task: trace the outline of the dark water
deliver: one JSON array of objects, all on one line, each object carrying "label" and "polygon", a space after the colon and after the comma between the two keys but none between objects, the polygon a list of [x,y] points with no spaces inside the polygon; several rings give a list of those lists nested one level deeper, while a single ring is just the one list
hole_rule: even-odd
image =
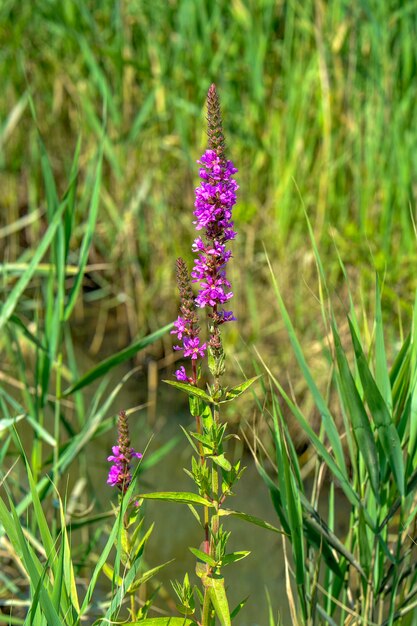
[{"label": "dark water", "polygon": [[[266,589],[270,595],[275,616],[279,610],[284,624],[289,623],[284,580],[284,566],[280,535],[261,528],[239,519],[224,518],[223,523],[225,529],[233,531],[228,546],[228,552],[236,550],[250,550],[251,554],[246,559],[225,567],[223,571],[228,589],[228,596],[231,610],[242,599],[249,595],[248,602],[233,622],[237,626],[265,626],[268,622]],[[179,443],[163,460],[142,475],[141,491],[194,491],[192,482],[181,468],[190,466],[191,449],[179,426],[187,426],[190,419],[185,406],[178,411],[178,403],[183,401],[182,393],[162,384],[158,388],[156,411],[152,411],[152,422],[156,417],[156,424],[151,427],[145,410],[130,417],[130,424],[132,445],[138,450],[143,450],[152,435],[152,439],[148,451],[149,456],[170,440],[180,435]],[[186,505],[159,501],[147,501],[145,505],[145,527],[155,521],[155,528],[145,554],[148,566],[153,567],[175,557],[174,562],[162,571],[159,577],[169,595],[174,596],[169,579],[182,579],[187,571],[194,582],[199,580],[194,574],[195,558],[188,550],[189,546],[198,547],[203,539],[200,528]],[[242,463],[247,468],[236,488],[236,495],[226,501],[224,506],[258,516],[277,526],[277,519],[267,492],[250,455],[245,452]],[[93,457],[102,459],[91,468],[92,478],[101,507],[108,510],[110,501],[116,501],[116,493],[105,484],[108,466],[104,460],[114,442],[115,433],[108,433],[97,441]],[[114,411],[140,404],[146,390],[146,383],[131,380],[119,395]]]}]

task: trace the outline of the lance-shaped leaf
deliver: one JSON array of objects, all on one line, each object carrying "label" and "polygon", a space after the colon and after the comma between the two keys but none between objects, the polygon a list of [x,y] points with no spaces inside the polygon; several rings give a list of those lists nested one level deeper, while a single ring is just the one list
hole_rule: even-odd
[{"label": "lance-shaped leaf", "polygon": [[381,300],[381,296],[378,277],[376,279],[375,317],[375,377],[376,383],[385,402],[390,411],[392,409],[392,394],[386,355],[383,331]]},{"label": "lance-shaped leaf", "polygon": [[269,260],[267,258],[270,269],[275,294],[282,317],[299,366],[321,416],[326,435],[331,445],[339,471],[344,477],[344,481],[348,482],[348,475],[345,461],[343,448],[339,433],[332,415],[314,379],[306,360],[300,343],[288,312],[286,308]]},{"label": "lance-shaped leaf", "polygon": [[136,592],[139,587],[150,579],[157,574],[160,570],[164,568],[176,559],[172,559],[168,561],[149,570],[144,573],[137,579],[131,584],[127,590],[127,593],[131,594]]},{"label": "lance-shaped leaf", "polygon": [[218,402],[223,403],[228,402],[238,397],[242,394],[257,380],[262,376],[259,375],[245,381],[241,384],[237,386],[231,388],[226,391],[225,397]]},{"label": "lance-shaped leaf", "polygon": [[[300,498],[303,508],[304,523],[307,531],[311,531],[321,536],[320,546],[325,546],[333,548],[335,550],[357,569],[358,572],[365,578],[366,578],[365,574],[360,564],[353,555],[332,531],[303,494],[300,494]],[[332,568],[336,573],[341,574],[338,564],[336,568]],[[323,555],[325,558],[325,551]]]},{"label": "lance-shaped leaf", "polygon": [[218,512],[218,516],[230,516],[237,517],[243,520],[271,531],[276,532],[280,534],[286,534],[268,522],[257,517],[252,515],[247,514],[243,512],[226,509],[221,508]]},{"label": "lance-shaped leaf", "polygon": [[91,245],[93,238],[95,226],[97,219],[100,197],[101,177],[103,153],[103,146],[100,146],[97,166],[88,215],[85,232],[81,246],[78,265],[78,270],[65,307],[64,316],[64,320],[68,320],[75,305],[78,294],[81,288],[88,259]]},{"label": "lance-shaped leaf", "polygon": [[217,563],[215,559],[208,554],[200,550],[195,548],[189,547],[189,549],[194,556],[199,560],[207,564],[212,567],[216,567]]},{"label": "lance-shaped leaf", "polygon": [[[308,421],[297,406],[291,399],[279,382],[268,368],[259,353],[257,353],[262,363],[265,367],[274,385],[275,385],[296,419],[306,434],[319,455],[322,457],[326,464],[340,483],[340,485],[349,501],[353,506],[362,506],[359,496],[353,488],[346,473],[342,471],[324,444],[316,434]],[[365,509],[365,516],[367,524],[373,529],[375,525],[371,517]]]},{"label": "lance-shaped leaf", "polygon": [[247,597],[240,601],[237,605],[232,611],[230,615],[231,619],[233,620],[244,606],[249,598],[249,596],[247,596]]},{"label": "lance-shaped leaf", "polygon": [[35,335],[32,334],[28,328],[16,314],[12,314],[9,319],[9,323],[14,324],[18,329],[29,341],[35,345],[44,352],[48,352],[46,348]]},{"label": "lance-shaped leaf", "polygon": [[57,230],[62,222],[62,218],[66,205],[64,201],[57,209],[47,229],[34,253],[32,258],[28,266],[10,292],[0,310],[0,330],[4,325],[14,312],[20,297],[27,286],[36,270],[38,265],[43,257],[54,238]]},{"label": "lance-shaped leaf", "polygon": [[203,390],[193,385],[186,383],[182,383],[177,381],[167,380],[162,381],[172,386],[185,392],[190,396],[196,397],[201,399],[208,403],[214,403],[213,399]]},{"label": "lance-shaped leaf", "polygon": [[222,566],[225,566],[232,563],[236,562],[245,558],[250,554],[250,551],[235,551],[235,552],[227,554],[222,558]]},{"label": "lance-shaped leaf", "polygon": [[214,507],[213,503],[207,500],[201,496],[197,494],[190,492],[156,492],[152,493],[140,494],[138,498],[170,501],[188,504],[192,504],[201,505],[209,507]]},{"label": "lance-shaped leaf", "polygon": [[220,454],[222,455],[207,455],[207,458],[209,458],[216,464],[226,471],[229,472],[232,468],[230,462],[225,458],[224,454]]},{"label": "lance-shaped leaf", "polygon": [[224,582],[224,578],[220,576],[211,576],[205,575],[203,578],[203,583],[209,594],[209,596],[215,610],[217,616],[222,626],[231,626],[230,612]]},{"label": "lance-shaped leaf", "polygon": [[382,448],[387,458],[393,474],[395,482],[401,495],[404,495],[404,466],[401,447],[401,443],[396,429],[387,406],[381,394],[371,373],[361,345],[352,324],[349,319],[349,324],[359,373],[364,390],[364,394],[375,423]]},{"label": "lance-shaped leaf", "polygon": [[159,617],[157,618],[147,618],[143,620],[132,622],[123,622],[124,626],[195,626],[196,622],[190,619],[185,618],[181,617]]},{"label": "lance-shaped leaf", "polygon": [[284,481],[284,485],[286,493],[286,502],[288,509],[288,519],[291,536],[291,544],[294,562],[295,578],[298,595],[304,620],[307,621],[308,613],[307,605],[305,555],[303,528],[302,510],[299,491],[290,466],[288,454],[283,454]]},{"label": "lance-shaped leaf", "polygon": [[336,357],[340,375],[340,386],[344,405],[349,415],[358,448],[363,458],[369,477],[372,490],[379,503],[379,467],[377,451],[373,434],[366,411],[361,399],[347,361],[346,356],[343,350],[337,329],[333,321],[332,328],[336,351]]}]

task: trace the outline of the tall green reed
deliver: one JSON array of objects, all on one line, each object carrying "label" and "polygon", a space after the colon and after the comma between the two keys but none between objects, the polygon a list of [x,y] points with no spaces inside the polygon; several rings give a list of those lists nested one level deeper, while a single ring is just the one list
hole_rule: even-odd
[{"label": "tall green reed", "polygon": [[[274,444],[276,477],[271,478],[259,463],[259,470],[270,492],[273,503],[292,552],[292,561],[286,557],[287,593],[294,624],[413,624],[416,618],[415,597],[417,593],[415,559],[416,499],[416,452],[415,401],[417,376],[415,335],[416,303],[410,330],[398,349],[390,367],[385,345],[381,294],[378,279],[375,291],[375,313],[369,343],[365,338],[349,291],[349,310],[344,320],[335,312],[323,264],[312,237],[319,279],[319,293],[325,340],[329,357],[328,381],[317,381],[311,372],[271,267],[272,282],[278,307],[283,319],[297,361],[321,419],[319,431],[314,430],[292,394],[288,392],[264,362],[270,377],[272,399],[269,416]],[[302,466],[293,444],[283,412],[285,406],[304,433],[310,449],[309,470]],[[323,395],[323,382],[329,386]],[[349,341],[343,328],[348,329]],[[306,478],[307,471],[312,480]]]},{"label": "tall green reed", "polygon": [[[111,567],[107,562],[116,542],[116,560],[119,571],[125,555],[120,547],[120,522],[128,508],[123,504],[113,526],[106,525],[114,515],[105,510],[88,514],[88,496],[93,496],[85,487],[88,474],[87,446],[114,426],[114,419],[108,415],[122,387],[135,370],[129,372],[109,390],[109,379],[113,369],[159,339],[171,328],[171,324],[139,339],[82,374],[76,358],[71,320],[76,305],[82,295],[102,191],[102,149],[100,145],[91,164],[90,185],[80,196],[77,191],[81,143],[77,143],[65,191],[60,195],[47,150],[39,133],[38,144],[41,157],[45,207],[41,227],[43,235],[36,250],[23,253],[16,263],[2,265],[2,284],[4,295],[0,310],[0,324],[6,359],[0,382],[0,435],[2,442],[0,461],[0,535],[4,549],[2,559],[9,571],[23,571],[26,579],[20,584],[9,575],[1,576],[1,585],[6,594],[8,610],[0,616],[0,621],[8,623],[61,624],[77,624],[88,615],[107,614],[111,616],[120,610],[126,591],[117,589],[109,605],[97,594],[96,585],[103,571],[112,578]],[[137,520],[139,529],[136,534],[134,567],[136,590],[159,570],[144,571],[142,553],[150,534],[140,531],[141,521]],[[100,383],[91,394],[91,404],[86,406],[82,391],[95,382]],[[79,586],[84,561],[91,570],[88,583]],[[80,520],[74,512],[74,499],[86,511]],[[148,463],[161,460],[169,446],[149,458]],[[88,531],[81,539],[74,540],[74,533]],[[83,223],[81,238],[77,230],[81,216]],[[120,572],[124,584],[125,572]],[[98,550],[97,563],[93,560]]]}]

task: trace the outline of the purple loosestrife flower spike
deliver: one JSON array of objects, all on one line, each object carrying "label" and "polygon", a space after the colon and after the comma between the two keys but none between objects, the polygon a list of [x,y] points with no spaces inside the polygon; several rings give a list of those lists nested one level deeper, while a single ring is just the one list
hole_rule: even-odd
[{"label": "purple loosestrife flower spike", "polygon": [[126,412],[121,410],[118,419],[118,444],[112,447],[112,454],[106,459],[113,464],[109,471],[107,483],[113,486],[117,486],[122,493],[126,492],[131,482],[132,478],[130,465],[132,457],[142,458],[142,454],[134,450],[130,445],[130,441],[128,424]]},{"label": "purple loosestrife flower spike", "polygon": [[233,240],[236,236],[232,219],[232,209],[236,202],[236,193],[238,186],[233,176],[237,171],[232,162],[226,159],[220,104],[215,85],[211,85],[207,98],[208,144],[208,149],[199,160],[201,181],[195,192],[194,224],[197,231],[203,231],[204,237],[197,237],[193,245],[193,250],[197,255],[191,275],[193,282],[199,283],[199,291],[195,301],[198,307],[210,307],[209,318],[211,319],[209,347],[214,358],[218,365],[215,369],[216,376],[222,374],[224,357],[219,329],[219,325],[236,319],[232,311],[223,310],[223,305],[232,298],[231,285],[226,276],[226,266],[232,255],[226,247],[228,241]]},{"label": "purple loosestrife flower spike", "polygon": [[[180,297],[180,315],[174,323],[175,329],[170,332],[176,335],[178,339],[183,344],[174,346],[174,350],[184,350],[184,356],[195,360],[199,357],[203,358],[205,354],[206,344],[204,343],[200,345],[200,341],[199,337],[200,329],[198,322],[198,317],[188,269],[186,263],[182,258],[178,258],[176,264],[176,274]],[[174,373],[178,381],[190,381],[183,366]]]}]

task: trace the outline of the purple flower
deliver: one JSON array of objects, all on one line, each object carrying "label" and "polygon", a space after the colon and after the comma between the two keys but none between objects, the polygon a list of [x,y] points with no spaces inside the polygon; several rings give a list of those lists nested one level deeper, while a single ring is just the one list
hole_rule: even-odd
[{"label": "purple flower", "polygon": [[[187,266],[183,259],[179,258],[177,261],[177,281],[179,288],[181,304],[180,305],[180,314],[174,324],[175,329],[170,332],[176,335],[181,343],[174,346],[174,350],[179,351],[184,351],[184,357],[190,356],[194,360],[200,356],[204,356],[205,343],[202,347],[198,338],[200,331],[195,299]],[[192,382],[193,380],[188,377],[184,368],[182,365],[175,373],[177,380]],[[197,241],[196,245],[202,245],[204,249],[204,243]]]},{"label": "purple flower", "polygon": [[189,333],[189,329],[186,320],[180,316],[178,316],[177,320],[174,322],[175,330],[171,330],[169,334],[177,334],[179,340],[181,340],[184,334],[188,334]]},{"label": "purple flower", "polygon": [[193,360],[197,359],[199,355],[202,359],[204,357],[206,348],[206,342],[200,346],[200,339],[197,337],[193,339],[189,338],[185,338],[183,344],[184,342],[184,356],[189,357]]},{"label": "purple flower", "polygon": [[234,315],[232,311],[228,311],[222,310],[219,317],[220,317],[219,322],[220,323],[222,323],[230,321],[236,321],[236,317]]},{"label": "purple flower", "polygon": [[125,411],[120,411],[118,419],[118,444],[112,447],[112,454],[108,456],[107,460],[112,463],[108,474],[107,483],[112,486],[116,486],[124,493],[127,491],[132,479],[130,468],[131,457],[142,458],[142,454],[134,450],[130,445],[129,432],[127,418]]},{"label": "purple flower", "polygon": [[[208,345],[217,365],[216,376],[221,372],[223,351],[219,329],[220,325],[236,319],[232,311],[226,311],[221,307],[234,296],[226,276],[226,267],[232,255],[225,244],[236,237],[231,211],[236,203],[236,193],[239,187],[233,175],[238,171],[232,162],[225,157],[225,144],[222,127],[220,105],[215,85],[211,85],[207,97],[208,148],[197,162],[199,166],[200,184],[195,190],[194,215],[194,224],[197,231],[202,231],[200,236],[196,237],[191,250],[197,255],[191,274],[192,282],[199,284],[197,297],[193,294],[190,278],[185,263],[182,259],[177,259],[177,281],[179,286],[181,302],[180,315],[174,324],[175,329],[170,332],[177,335],[182,344],[174,346],[174,350],[184,350],[184,357],[189,357],[193,362],[193,377],[189,378],[183,366],[175,372],[176,379],[196,384],[197,376],[195,360],[204,357]],[[208,307],[212,310],[208,312],[210,333],[208,344],[200,344],[198,318],[195,307]]]},{"label": "purple flower", "polygon": [[188,382],[189,380],[184,366],[182,366],[177,370],[175,371],[175,375],[178,381],[183,381]]},{"label": "purple flower", "polygon": [[232,208],[236,202],[237,183],[232,177],[237,171],[232,162],[224,159],[214,149],[208,149],[197,162],[203,166],[200,170],[200,177],[202,181],[196,191],[195,209],[194,214],[196,218],[194,222],[196,230],[205,230],[205,238],[199,237],[194,241],[193,252],[199,252],[191,275],[194,282],[200,282],[199,292],[195,301],[198,307],[210,307],[214,309],[216,322],[224,323],[235,319],[232,312],[225,314],[218,306],[223,304],[233,296],[229,283],[226,278],[225,266],[231,257],[231,251],[226,249],[226,242],[235,238],[236,234],[233,229]]}]

